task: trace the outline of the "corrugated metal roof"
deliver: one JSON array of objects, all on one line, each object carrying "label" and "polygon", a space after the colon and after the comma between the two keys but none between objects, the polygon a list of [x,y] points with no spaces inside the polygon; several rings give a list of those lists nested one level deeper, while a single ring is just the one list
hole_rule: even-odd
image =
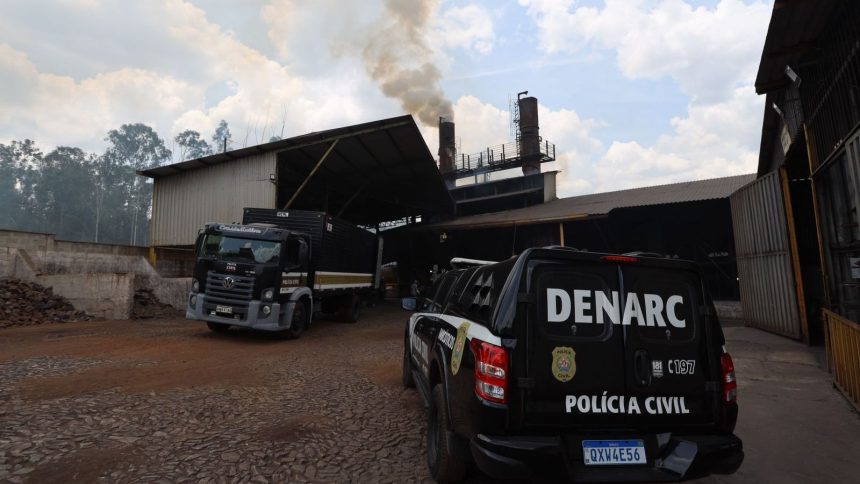
[{"label": "corrugated metal roof", "polygon": [[785,73],[785,67],[790,64],[795,64],[800,55],[815,47],[815,43],[827,21],[837,0],[776,0],[773,9],[755,83],[756,93],[761,94],[784,87],[790,80]]},{"label": "corrugated metal roof", "polygon": [[[406,115],[397,117],[307,134],[286,139],[141,171],[140,175],[155,178],[156,187],[163,179],[180,174],[195,176],[194,170],[267,154],[276,154],[276,173],[266,174],[261,181],[268,182],[269,175],[276,175],[276,206],[264,208],[281,208],[308,178],[309,180],[289,208],[312,210],[326,210],[355,223],[372,224],[418,214],[426,216],[453,214],[454,203],[438,170],[434,159],[412,116]],[[337,143],[316,171],[318,162],[335,141]]]},{"label": "corrugated metal roof", "polygon": [[755,180],[756,174],[748,174],[726,177],[638,188],[558,199],[547,203],[509,211],[475,215],[417,227],[416,230],[457,229],[461,230],[557,222],[604,216],[614,209],[700,201],[727,198],[739,188]]}]

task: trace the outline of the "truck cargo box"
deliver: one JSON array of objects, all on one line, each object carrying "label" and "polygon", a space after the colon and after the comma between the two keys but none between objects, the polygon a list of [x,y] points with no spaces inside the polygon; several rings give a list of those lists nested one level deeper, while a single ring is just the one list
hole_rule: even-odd
[{"label": "truck cargo box", "polygon": [[324,272],[355,273],[376,275],[378,259],[377,248],[377,235],[346,221],[321,212],[298,210],[283,210],[252,208],[244,208],[243,224],[260,223],[272,224],[282,228],[307,234],[311,239],[311,248],[312,272]]}]

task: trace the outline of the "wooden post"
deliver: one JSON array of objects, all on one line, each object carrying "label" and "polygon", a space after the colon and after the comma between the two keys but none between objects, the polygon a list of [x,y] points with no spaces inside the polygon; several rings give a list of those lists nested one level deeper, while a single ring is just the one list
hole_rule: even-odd
[{"label": "wooden post", "polygon": [[794,216],[788,180],[787,168],[784,166],[779,167],[779,174],[781,181],[787,225],[787,230],[789,242],[789,248],[792,264],[799,315],[801,326],[801,333],[803,340],[806,344],[810,344],[808,317],[806,310],[805,296],[802,277]]},{"label": "wooden post", "polygon": [[814,216],[819,252],[819,259],[825,303],[827,307],[831,307],[830,292],[826,261],[826,253],[818,203],[818,198],[815,180],[812,175],[819,165],[813,142],[814,135],[809,127],[804,122],[803,126],[806,143],[807,155],[810,173],[811,192]]},{"label": "wooden post", "polygon": [[153,268],[155,269],[156,268],[157,260],[157,253],[155,247],[151,246],[150,245],[148,252],[148,261]]},{"label": "wooden post", "polygon": [[559,237],[560,243],[559,245],[563,247],[565,246],[565,236],[563,222],[559,222]]},{"label": "wooden post", "polygon": [[[365,189],[369,185],[370,181],[368,180],[358,189],[353,192],[353,193],[337,214],[337,217],[341,217],[344,212],[350,205]],[[377,228],[378,230],[378,223]]]},{"label": "wooden post", "polygon": [[288,209],[296,199],[303,190],[313,176],[320,167],[327,157],[337,144],[340,138],[338,138],[333,141],[329,147],[323,155],[319,160],[312,170],[286,204],[282,209]]}]

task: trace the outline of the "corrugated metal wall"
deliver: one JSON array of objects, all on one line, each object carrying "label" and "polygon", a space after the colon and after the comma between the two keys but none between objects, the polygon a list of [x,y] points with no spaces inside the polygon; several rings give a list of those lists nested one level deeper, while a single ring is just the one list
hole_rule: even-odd
[{"label": "corrugated metal wall", "polygon": [[269,175],[276,173],[276,152],[270,152],[176,174],[154,180],[153,201],[153,213],[150,239],[153,246],[190,245],[194,243],[197,232],[205,222],[241,222],[244,207],[276,208],[276,187],[269,179]]},{"label": "corrugated metal wall", "polygon": [[801,335],[801,326],[787,229],[786,214],[779,171],[775,171],[743,187],[731,196],[731,203],[740,293],[745,323],[761,329],[799,339]]}]

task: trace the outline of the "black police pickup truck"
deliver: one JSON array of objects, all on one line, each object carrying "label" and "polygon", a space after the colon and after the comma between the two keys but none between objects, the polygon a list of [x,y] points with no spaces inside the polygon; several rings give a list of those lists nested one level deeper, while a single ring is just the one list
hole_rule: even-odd
[{"label": "black police pickup truck", "polygon": [[[530,249],[507,261],[447,272],[436,283],[432,292],[410,318],[406,329],[403,362],[403,384],[418,387],[428,409],[427,460],[434,479],[446,481],[461,480],[471,462],[492,478],[566,477],[578,481],[634,480],[643,481],[675,480],[715,473],[733,473],[743,461],[742,441],[732,434],[737,418],[737,387],[732,360],[724,347],[724,336],[696,264],[676,260],[590,253],[561,248]],[[403,309],[415,310],[416,299],[403,299]]]}]

